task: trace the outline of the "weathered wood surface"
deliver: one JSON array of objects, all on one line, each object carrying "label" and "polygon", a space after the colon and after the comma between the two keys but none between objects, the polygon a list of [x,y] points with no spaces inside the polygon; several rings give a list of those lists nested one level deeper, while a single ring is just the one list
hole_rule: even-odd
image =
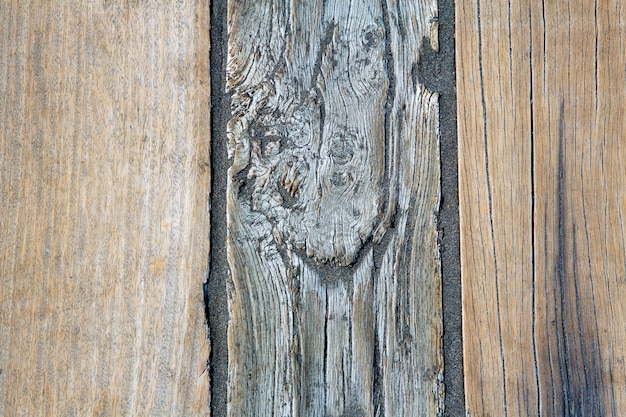
[{"label": "weathered wood surface", "polygon": [[228,13],[229,31],[227,89],[232,94],[232,117],[228,126],[229,153],[232,158],[228,186],[228,253],[232,276],[229,298],[229,416],[341,416],[345,415],[434,416],[441,412],[443,395],[441,343],[441,301],[436,224],[439,196],[438,98],[418,82],[418,62],[424,37],[437,48],[437,13],[435,1],[261,1],[229,0]]},{"label": "weathered wood surface", "polygon": [[207,269],[209,164],[208,2],[13,1],[0,2],[0,416],[108,415],[208,415],[208,343],[205,332],[202,285]]},{"label": "weathered wood surface", "polygon": [[623,225],[626,208],[625,69],[626,46],[625,31],[626,11],[621,1],[597,1],[573,0],[556,2],[456,0],[460,204],[464,339],[464,363],[467,406],[470,416],[626,416],[626,311],[623,304],[626,297],[626,236]]}]

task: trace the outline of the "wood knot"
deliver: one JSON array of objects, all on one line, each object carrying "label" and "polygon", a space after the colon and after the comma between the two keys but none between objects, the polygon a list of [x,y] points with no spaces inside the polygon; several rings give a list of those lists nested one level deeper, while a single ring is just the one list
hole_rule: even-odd
[{"label": "wood knot", "polygon": [[374,24],[370,24],[364,28],[361,32],[361,41],[364,46],[369,49],[374,47],[382,41],[383,37],[383,31],[379,26]]},{"label": "wood knot", "polygon": [[339,171],[335,171],[332,175],[330,181],[331,184],[336,187],[344,187],[348,185],[353,182],[353,177],[351,173],[349,172]]},{"label": "wood knot", "polygon": [[331,140],[330,155],[334,163],[341,165],[344,165],[351,161],[354,154],[354,143],[356,142],[356,138],[350,134],[342,135],[344,134],[336,134]]}]

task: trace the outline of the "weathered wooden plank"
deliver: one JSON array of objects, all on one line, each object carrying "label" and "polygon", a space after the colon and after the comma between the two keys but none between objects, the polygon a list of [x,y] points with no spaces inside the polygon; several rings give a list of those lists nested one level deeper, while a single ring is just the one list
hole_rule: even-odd
[{"label": "weathered wooden plank", "polygon": [[573,0],[558,2],[492,2],[461,0],[456,3],[461,249],[463,300],[465,385],[468,412],[473,416],[500,415],[620,416],[626,414],[626,335],[624,307],[626,264],[626,241],[621,214],[626,210],[624,115],[625,14],[620,1],[592,2]]},{"label": "weathered wooden plank", "polygon": [[227,88],[232,96],[232,117],[228,126],[229,151],[232,159],[228,183],[228,253],[232,276],[230,296],[228,415],[333,416],[348,415],[433,416],[442,411],[441,302],[436,223],[439,200],[438,99],[417,81],[420,50],[425,37],[437,48],[436,4],[432,1],[396,1],[286,2],[230,0],[228,9],[229,37]]},{"label": "weathered wooden plank", "polygon": [[208,2],[22,1],[1,1],[0,7],[0,416],[78,415],[208,415],[208,375],[204,371],[208,355],[201,284],[207,269],[209,163]]}]

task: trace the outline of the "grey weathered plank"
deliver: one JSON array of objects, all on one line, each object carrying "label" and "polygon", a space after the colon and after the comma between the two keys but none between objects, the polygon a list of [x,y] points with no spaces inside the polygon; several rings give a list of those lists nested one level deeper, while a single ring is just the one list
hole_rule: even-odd
[{"label": "grey weathered plank", "polygon": [[232,96],[232,118],[228,125],[229,152],[233,162],[227,178],[228,253],[233,282],[229,289],[229,415],[305,415],[310,416],[369,415],[406,416],[438,414],[442,409],[441,302],[436,223],[439,195],[438,99],[417,80],[419,53],[424,37],[437,48],[436,2],[432,1],[230,1],[228,8],[229,33],[227,87]]}]

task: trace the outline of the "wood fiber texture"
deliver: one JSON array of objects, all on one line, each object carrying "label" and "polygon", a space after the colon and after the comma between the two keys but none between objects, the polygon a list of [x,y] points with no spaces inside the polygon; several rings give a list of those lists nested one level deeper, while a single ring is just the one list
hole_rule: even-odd
[{"label": "wood fiber texture", "polygon": [[458,104],[460,208],[464,338],[464,368],[468,416],[626,416],[626,306],[626,236],[624,226],[626,210],[625,68],[626,46],[625,29],[626,11],[621,1],[566,0],[557,2],[456,0],[456,49]]},{"label": "wood fiber texture", "polygon": [[228,125],[229,154],[232,158],[227,191],[228,257],[232,275],[230,298],[228,415],[327,416],[435,416],[443,411],[441,294],[436,222],[439,199],[438,98],[417,80],[420,49],[425,38],[437,49],[437,13],[435,1],[228,1],[229,50],[227,69],[227,90],[232,96],[232,117]]},{"label": "wood fiber texture", "polygon": [[123,1],[1,1],[0,5],[0,416],[208,415],[209,379],[205,370],[209,347],[205,329],[202,284],[206,274],[208,249],[209,133],[209,2]]}]

